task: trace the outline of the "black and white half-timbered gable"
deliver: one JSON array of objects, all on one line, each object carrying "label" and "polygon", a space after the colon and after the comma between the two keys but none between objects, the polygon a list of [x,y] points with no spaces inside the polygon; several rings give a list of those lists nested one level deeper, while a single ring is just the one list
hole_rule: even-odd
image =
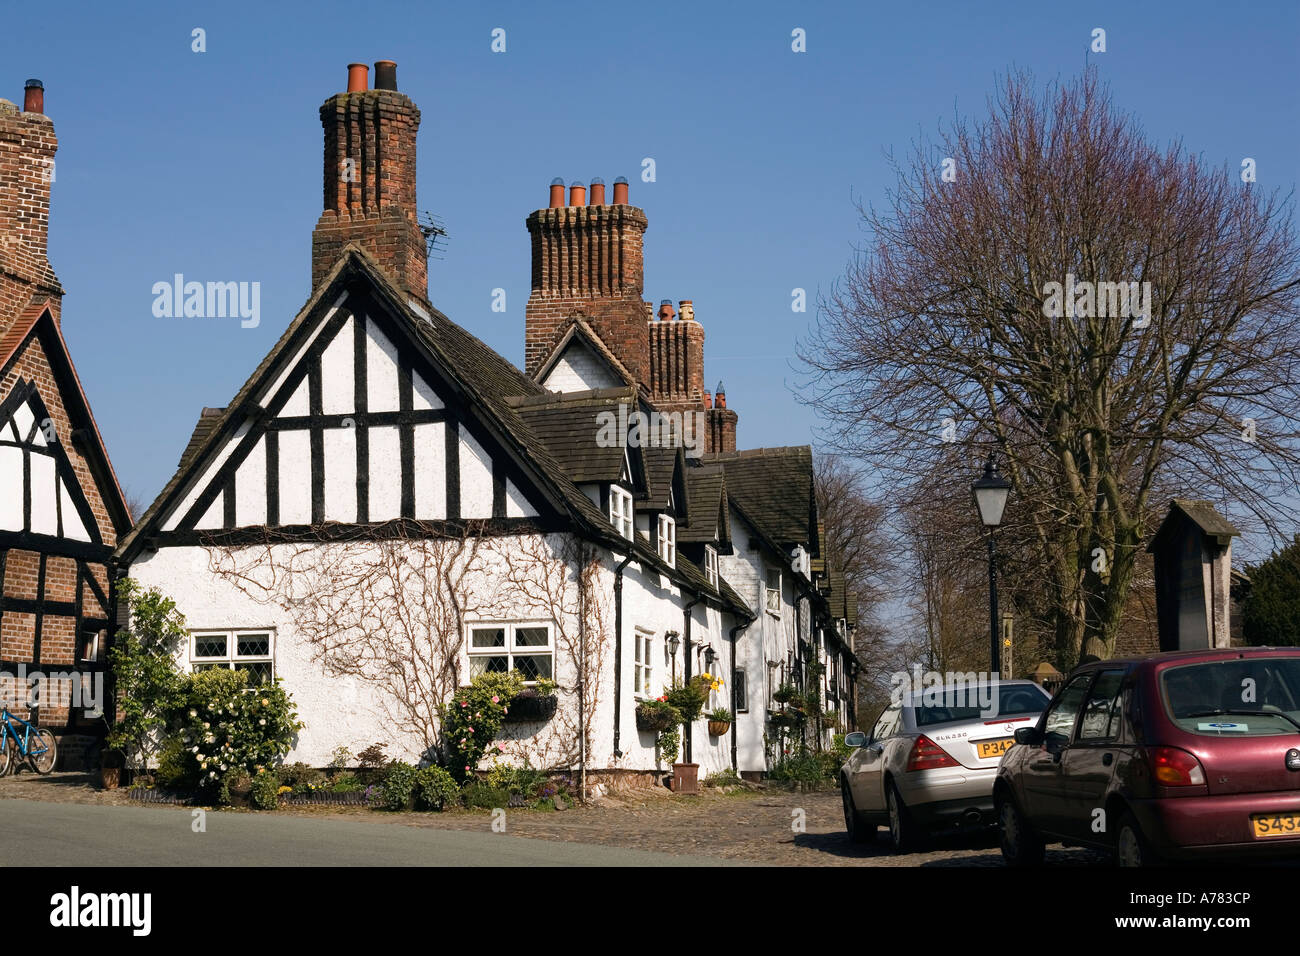
[{"label": "black and white half-timbered gable", "polygon": [[[619,249],[586,257],[624,271],[593,284],[620,297],[588,322],[563,275],[535,282],[530,314],[550,317],[554,362],[529,333],[527,375],[432,306],[414,188],[415,137],[420,111],[396,88],[395,67],[384,62],[385,88],[336,94],[320,110],[325,133],[324,210],[313,234],[312,291],[307,303],[227,405],[203,410],[175,474],[116,552],[131,577],[174,598],[191,632],[178,662],[184,667],[246,670],[256,680],[283,680],[305,725],[289,758],[323,767],[339,747],[358,750],[380,741],[395,758],[435,759],[441,750],[440,710],[460,686],[484,672],[518,671],[534,694],[554,690],[555,708],[517,709],[493,758],[607,777],[653,780],[665,770],[657,730],[642,729],[636,714],[674,682],[707,671],[723,680],[708,708],[736,708],[737,733],[710,735],[705,716],[683,728],[680,754],[706,774],[730,768],[753,774],[766,770],[764,746],[737,747],[742,719],[752,724],[745,739],[766,734],[767,709],[740,705],[730,689],[752,687],[760,670],[747,675],[749,631],[762,609],[729,584],[719,556],[732,552],[725,466],[698,464],[706,445],[690,376],[665,377],[665,405],[642,380],[647,364],[621,350],[646,328],[636,248],[640,211],[600,213],[623,224]],[[659,343],[696,373],[702,332],[686,326]],[[388,147],[361,155],[356,179],[336,177],[351,144],[369,142]],[[708,427],[734,436],[735,414],[723,408]],[[564,269],[558,251],[535,246],[535,261]],[[564,217],[554,210],[535,226],[549,237]]]},{"label": "black and white half-timbered gable", "polygon": [[11,317],[0,338],[0,703],[54,731],[63,746],[65,768],[78,766],[82,752],[103,736],[112,687],[106,667],[115,624],[112,555],[118,536],[128,529],[131,519],[56,320],[51,301],[36,297],[21,314]]}]

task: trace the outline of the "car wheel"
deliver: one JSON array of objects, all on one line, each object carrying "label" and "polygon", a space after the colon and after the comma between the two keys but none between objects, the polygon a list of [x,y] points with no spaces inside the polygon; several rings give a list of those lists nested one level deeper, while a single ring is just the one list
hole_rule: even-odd
[{"label": "car wheel", "polygon": [[1126,813],[1119,822],[1114,850],[1115,865],[1122,867],[1146,867],[1158,865],[1160,861],[1158,856],[1151,847],[1136,820],[1131,813]]},{"label": "car wheel", "polygon": [[846,830],[850,841],[854,843],[865,843],[876,838],[877,827],[867,822],[865,816],[857,811],[847,778],[841,777],[841,784],[842,799]]},{"label": "car wheel", "polygon": [[1031,826],[1012,799],[1008,798],[1001,805],[999,813],[999,823],[1001,834],[1001,850],[1004,860],[1009,866],[1018,867],[1040,866],[1043,862],[1045,850],[1044,842]]},{"label": "car wheel", "polygon": [[895,853],[906,853],[915,850],[920,844],[920,834],[910,811],[906,806],[894,782],[888,782],[887,799],[890,839],[891,845]]}]

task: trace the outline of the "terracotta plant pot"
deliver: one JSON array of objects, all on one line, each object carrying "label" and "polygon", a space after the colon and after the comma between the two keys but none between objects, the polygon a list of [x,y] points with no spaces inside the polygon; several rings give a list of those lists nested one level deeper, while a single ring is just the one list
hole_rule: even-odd
[{"label": "terracotta plant pot", "polygon": [[720,736],[724,735],[729,731],[731,726],[730,722],[710,720],[708,723],[708,731],[711,736]]},{"label": "terracotta plant pot", "polygon": [[684,794],[693,794],[698,793],[698,773],[699,765],[695,763],[674,763],[673,767],[672,788],[674,792]]}]

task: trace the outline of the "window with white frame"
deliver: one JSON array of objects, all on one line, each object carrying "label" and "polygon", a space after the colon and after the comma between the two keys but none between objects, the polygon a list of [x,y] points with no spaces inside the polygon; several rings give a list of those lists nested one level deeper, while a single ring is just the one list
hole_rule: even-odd
[{"label": "window with white frame", "polygon": [[611,522],[621,535],[631,540],[634,535],[634,522],[633,501],[631,493],[617,485],[611,485],[609,500],[609,516]]},{"label": "window with white frame", "polygon": [[669,564],[675,567],[675,520],[667,514],[660,514],[658,520],[658,554]]},{"label": "window with white frame", "polygon": [[766,701],[766,705],[769,710],[775,709],[776,705],[774,698],[774,694],[778,686],[779,678],[778,662],[769,661],[767,664],[768,672]]},{"label": "window with white frame", "polygon": [[633,691],[634,697],[647,698],[655,696],[653,689],[653,652],[654,638],[652,633],[637,627],[634,636],[634,658]]},{"label": "window with white frame", "polygon": [[718,587],[718,555],[716,550],[710,545],[706,545],[705,550],[705,568],[706,576],[710,584],[716,588]]},{"label": "window with white frame", "polygon": [[273,651],[274,641],[273,632],[267,630],[245,631],[197,631],[190,634],[190,670],[197,671],[220,668],[245,671],[251,674],[257,683],[270,683],[274,677]]},{"label": "window with white frame", "polygon": [[554,650],[551,624],[547,623],[523,623],[510,623],[474,624],[470,626],[469,670],[471,678],[486,673],[506,673],[518,669],[528,684],[540,678],[552,679]]},{"label": "window with white frame", "polygon": [[766,572],[765,585],[765,608],[768,612],[779,616],[781,611],[781,570],[777,568],[768,568]]}]

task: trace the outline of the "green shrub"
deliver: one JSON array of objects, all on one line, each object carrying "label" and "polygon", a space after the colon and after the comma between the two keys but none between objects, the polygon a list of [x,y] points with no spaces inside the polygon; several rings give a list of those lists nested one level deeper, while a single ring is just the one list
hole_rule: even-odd
[{"label": "green shrub", "polygon": [[182,790],[196,788],[198,776],[192,761],[190,761],[181,737],[177,735],[169,735],[164,742],[158,755],[158,761],[154,776],[157,785],[162,788]]},{"label": "green shrub", "polygon": [[525,760],[525,766],[519,767],[497,762],[487,773],[486,782],[491,788],[503,790],[509,794],[518,794],[530,799],[548,782],[548,775],[543,771],[535,769]]},{"label": "green shrub", "polygon": [[434,765],[417,770],[415,781],[415,791],[417,807],[421,809],[440,811],[460,803],[460,789],[453,777],[444,768]]},{"label": "green shrub", "polygon": [[698,719],[709,694],[710,682],[705,680],[703,675],[697,675],[685,683],[675,680],[663,695],[667,703],[676,709],[684,723],[691,723]]},{"label": "green shrub", "polygon": [[462,789],[462,797],[467,807],[493,809],[506,807],[509,802],[509,792],[491,786],[486,782],[475,779],[468,782]]},{"label": "green shrub", "polygon": [[733,769],[727,768],[723,770],[705,777],[703,781],[705,786],[716,787],[734,786],[741,783],[741,779]]},{"label": "green shrub", "polygon": [[298,792],[306,792],[322,788],[327,780],[325,773],[300,762],[279,767],[277,773],[282,786],[287,786]]},{"label": "green shrub", "polygon": [[504,723],[509,703],[523,688],[523,677],[517,670],[509,673],[485,673],[474,677],[468,687],[460,688],[444,708],[443,730],[448,759],[448,769],[458,781],[468,780]]},{"label": "green shrub", "polygon": [[680,730],[677,726],[658,733],[657,742],[662,759],[670,765],[676,762],[680,751]]},{"label": "green shrub", "polygon": [[142,773],[160,745],[166,742],[166,731],[183,693],[184,678],[176,666],[176,652],[187,639],[185,620],[173,601],[155,589],[142,590],[131,578],[124,578],[117,584],[117,597],[123,606],[130,608],[130,627],[118,632],[108,657],[115,685],[114,696],[119,712],[107,739],[108,748],[124,753],[126,765]]},{"label": "green shrub", "polygon": [[408,808],[415,791],[417,772],[415,767],[402,761],[394,761],[386,768],[380,787],[385,808],[391,810],[403,810]]},{"label": "green shrub", "polygon": [[176,730],[189,755],[187,759],[197,774],[200,786],[207,790],[223,791],[225,777],[240,772],[253,777],[270,768],[291,749],[294,737],[302,726],[291,698],[278,681],[271,685],[256,685],[245,670],[209,669],[186,675],[181,704],[175,718]]},{"label": "green shrub", "polygon": [[349,772],[342,772],[333,778],[327,788],[328,792],[337,793],[350,793],[364,790],[366,786],[356,774]]},{"label": "green shrub", "polygon": [[723,707],[718,707],[708,713],[707,716],[708,720],[729,723],[734,722],[734,714],[730,709]]},{"label": "green shrub", "polygon": [[780,781],[802,784],[816,784],[837,779],[842,762],[836,754],[830,751],[819,753],[811,753],[800,756],[792,756],[777,764],[769,773],[770,779]]},{"label": "green shrub", "polygon": [[261,810],[275,810],[278,806],[279,798],[280,780],[275,772],[267,770],[253,777],[249,798],[251,805],[255,808]]}]

